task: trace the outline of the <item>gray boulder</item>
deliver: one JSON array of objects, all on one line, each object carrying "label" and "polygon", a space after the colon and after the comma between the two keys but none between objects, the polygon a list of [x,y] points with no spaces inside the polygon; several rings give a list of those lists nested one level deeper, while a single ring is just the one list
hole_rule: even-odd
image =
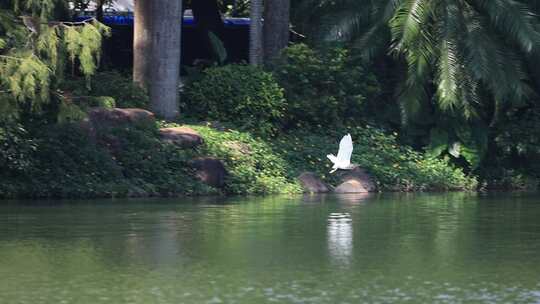
[{"label": "gray boulder", "polygon": [[203,139],[198,133],[198,132],[188,127],[173,127],[171,128],[162,128],[159,130],[162,140],[166,142],[171,143],[183,148],[193,148],[203,143]]},{"label": "gray boulder", "polygon": [[89,120],[93,127],[100,128],[116,127],[128,124],[137,124],[137,125],[154,123],[155,117],[153,113],[144,109],[132,108],[103,108],[93,108],[89,110],[88,115]]},{"label": "gray boulder", "polygon": [[225,179],[227,172],[222,162],[218,159],[207,157],[202,157],[194,159],[190,162],[191,166],[195,169],[196,175],[201,181],[210,186],[217,188],[222,188],[225,183]]},{"label": "gray boulder", "polygon": [[303,172],[298,178],[302,186],[303,186],[304,192],[311,193],[324,193],[329,192],[329,188],[327,186],[315,173],[311,172]]},{"label": "gray boulder", "polygon": [[359,167],[354,169],[343,174],[341,178],[341,184],[337,186],[334,190],[334,192],[339,193],[361,193],[376,192],[377,188],[375,183],[373,179],[367,172],[367,171]]}]

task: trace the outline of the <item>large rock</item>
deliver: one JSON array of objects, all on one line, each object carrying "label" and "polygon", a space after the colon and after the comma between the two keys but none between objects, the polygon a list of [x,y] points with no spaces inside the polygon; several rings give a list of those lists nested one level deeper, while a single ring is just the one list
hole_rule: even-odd
[{"label": "large rock", "polygon": [[196,175],[200,180],[208,185],[216,188],[220,188],[224,186],[225,178],[227,172],[223,164],[220,160],[214,158],[206,157],[201,158],[197,158],[191,161],[191,166],[196,170]]},{"label": "large rock", "polygon": [[377,190],[376,185],[371,177],[364,169],[358,167],[344,174],[341,178],[342,183],[333,190],[337,193],[359,193],[376,192]]},{"label": "large rock", "polygon": [[194,130],[188,127],[174,127],[170,128],[163,128],[159,129],[161,137],[163,141],[168,142],[174,144],[183,148],[192,148],[197,146],[203,143],[202,137]]},{"label": "large rock", "polygon": [[88,116],[90,121],[94,127],[105,128],[110,127],[114,127],[129,124],[150,124],[155,121],[155,117],[153,113],[149,111],[143,109],[133,108],[127,108],[123,109],[119,108],[114,108],[110,109],[106,108],[93,108],[88,112]]},{"label": "large rock", "polygon": [[329,188],[327,186],[315,173],[311,172],[303,172],[298,178],[303,187],[304,191],[310,193],[324,193],[329,192]]}]

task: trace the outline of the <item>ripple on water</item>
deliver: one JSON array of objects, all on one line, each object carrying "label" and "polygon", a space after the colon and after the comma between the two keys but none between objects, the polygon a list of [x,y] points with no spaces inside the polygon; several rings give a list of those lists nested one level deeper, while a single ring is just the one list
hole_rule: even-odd
[{"label": "ripple on water", "polygon": [[540,303],[540,251],[538,219],[540,215],[540,204],[522,202],[517,205],[513,199],[493,204],[479,201],[474,197],[451,195],[375,196],[360,202],[329,196],[321,200],[305,202],[301,199],[257,198],[226,204],[207,202],[203,204],[117,204],[109,203],[98,206],[50,208],[45,212],[31,208],[12,210],[0,207],[0,214],[11,214],[0,219],[0,253],[0,303],[34,304],[59,303],[95,304],[258,303]]}]

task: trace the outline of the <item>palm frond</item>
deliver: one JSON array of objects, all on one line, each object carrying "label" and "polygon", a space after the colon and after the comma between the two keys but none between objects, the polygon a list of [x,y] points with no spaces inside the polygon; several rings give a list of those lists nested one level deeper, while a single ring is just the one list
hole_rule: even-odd
[{"label": "palm frond", "polygon": [[437,95],[440,106],[444,110],[450,110],[454,108],[458,101],[458,69],[457,47],[455,41],[451,39],[446,38],[442,40],[440,47],[440,55],[438,63],[437,76],[437,80],[438,84],[437,89]]},{"label": "palm frond", "polygon": [[504,38],[496,32],[490,26],[490,21],[471,8],[465,16],[467,25],[466,30],[465,49],[467,56],[465,62],[465,66],[474,79],[480,81],[492,92],[495,99],[500,100],[507,100],[510,98],[518,101],[530,95],[531,90],[527,84],[528,76],[524,68],[522,57],[512,48],[508,46]]},{"label": "palm frond", "polygon": [[[353,42],[353,47],[360,51],[363,58],[370,59],[382,54],[392,54],[399,63],[406,64],[406,74],[396,93],[402,110],[402,121],[408,122],[424,107],[435,105],[438,109],[448,111],[447,115],[458,115],[466,120],[488,116],[495,99],[501,105],[510,106],[511,102],[520,102],[530,97],[532,93],[531,84],[535,82],[540,88],[540,64],[535,64],[540,56],[540,0],[349,0],[303,0],[313,3],[318,2],[317,12],[321,14],[321,29],[326,33],[325,38]],[[534,80],[531,75],[536,75]]]},{"label": "palm frond", "polygon": [[407,64],[407,75],[405,81],[401,84],[401,88],[398,92],[398,99],[401,109],[401,113],[402,123],[405,125],[417,116],[422,106],[426,104],[429,100],[429,94],[427,90],[427,86],[432,73],[432,66],[433,64],[431,60],[433,57],[427,54],[426,50],[431,50],[428,40],[420,40],[417,44],[415,48],[409,48],[405,54],[405,60]]},{"label": "palm frond", "polygon": [[426,0],[405,0],[400,6],[390,22],[390,26],[392,34],[392,48],[399,51],[406,47],[412,43],[415,43],[419,36],[421,36],[424,28],[431,12],[431,8],[430,1]]},{"label": "palm frond", "polygon": [[494,27],[517,45],[518,45],[523,52],[529,53],[540,47],[540,33],[538,27],[540,20],[536,14],[531,10],[529,6],[524,3],[513,0],[469,0],[467,1],[481,13],[485,13]]}]

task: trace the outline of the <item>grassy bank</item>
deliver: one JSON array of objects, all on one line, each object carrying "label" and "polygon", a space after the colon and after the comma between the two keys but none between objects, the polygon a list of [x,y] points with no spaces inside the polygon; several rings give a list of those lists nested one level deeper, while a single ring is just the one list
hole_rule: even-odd
[{"label": "grassy bank", "polygon": [[[187,125],[200,133],[204,143],[194,149],[183,149],[160,140],[159,127],[180,126],[174,123],[157,122],[150,125],[131,125],[98,130],[93,134],[79,124],[61,124],[26,131],[4,132],[0,140],[2,145],[11,147],[2,151],[0,194],[1,198],[32,197],[104,197],[238,194],[301,193],[302,189],[297,180],[298,175],[304,171],[316,172],[327,184],[334,185],[338,184],[337,175],[328,174],[330,163],[324,155],[337,152],[339,138],[348,131],[356,142],[352,160],[370,172],[382,191],[470,190],[476,188],[476,180],[465,175],[460,169],[454,168],[443,160],[430,158],[407,147],[398,145],[394,135],[369,126],[346,128],[326,133],[322,129],[309,132],[295,132],[267,139],[262,138],[230,128],[219,130],[201,124]],[[189,161],[200,156],[214,157],[222,161],[228,173],[223,187],[219,189],[205,185],[196,178]]]}]

